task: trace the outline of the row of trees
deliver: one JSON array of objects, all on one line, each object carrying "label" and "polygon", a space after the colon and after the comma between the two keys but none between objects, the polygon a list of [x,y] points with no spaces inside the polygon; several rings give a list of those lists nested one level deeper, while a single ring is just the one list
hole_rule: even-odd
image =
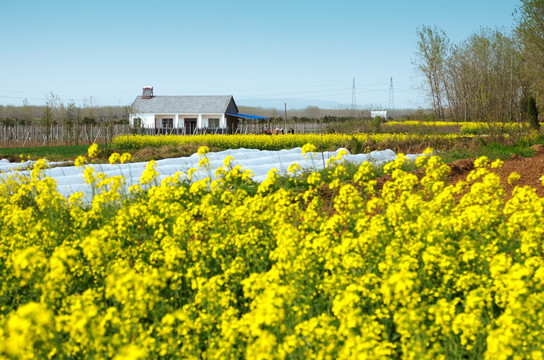
[{"label": "row of trees", "polygon": [[25,99],[22,106],[0,106],[0,124],[9,126],[38,124],[48,126],[57,124],[69,126],[81,124],[92,125],[105,122],[118,123],[128,123],[128,118],[130,111],[130,107],[112,106],[97,106],[91,96],[89,99],[84,99],[81,105],[76,105],[74,101],[70,101],[65,103],[55,94],[51,93],[47,97],[45,106],[40,106],[30,105]]},{"label": "row of trees", "polygon": [[[497,29],[481,29],[459,43],[453,44],[443,30],[437,27],[423,26],[417,29],[417,46],[414,64],[424,80],[423,85],[432,105],[436,119],[454,118],[460,120],[503,121],[527,121],[530,114],[535,119],[536,104],[544,104],[544,0],[522,0],[520,6],[516,11],[516,27],[512,35],[505,34]],[[538,126],[538,120],[533,126]]]}]

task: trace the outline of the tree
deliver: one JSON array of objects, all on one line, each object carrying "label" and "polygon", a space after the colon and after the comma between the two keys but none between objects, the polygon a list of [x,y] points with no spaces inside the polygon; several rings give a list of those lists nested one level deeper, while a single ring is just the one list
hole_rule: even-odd
[{"label": "tree", "polygon": [[89,96],[89,98],[84,98],[83,101],[82,109],[83,117],[83,123],[88,125],[92,125],[96,124],[96,105],[92,96]]},{"label": "tree", "polygon": [[43,127],[46,142],[50,140],[52,136],[52,124],[53,126],[55,120],[54,117],[54,113],[52,108],[48,102],[45,107],[42,115],[40,119],[40,123]]},{"label": "tree", "polygon": [[65,123],[67,126],[71,126],[79,122],[79,110],[76,106],[74,101],[72,100],[68,102],[65,108]]},{"label": "tree", "polygon": [[532,81],[531,89],[539,103],[544,99],[544,4],[544,0],[521,0],[521,5],[516,9],[515,14],[517,25],[515,30],[521,45],[526,65],[527,77]]},{"label": "tree", "polygon": [[47,106],[49,106],[51,111],[52,111],[55,124],[60,123],[64,123],[65,119],[64,120],[65,112],[64,105],[62,99],[57,95],[52,92],[50,92],[46,97],[46,102]]},{"label": "tree", "polygon": [[54,123],[54,116],[52,108],[49,104],[46,104],[42,116],[40,120],[41,125],[47,127],[51,127]]},{"label": "tree", "polygon": [[532,129],[537,130],[541,127],[540,126],[538,118],[538,110],[536,104],[536,99],[532,96],[530,96],[528,102],[527,116],[528,118],[529,123]]},{"label": "tree", "polygon": [[423,25],[417,32],[418,40],[417,39],[416,57],[414,61],[416,68],[425,78],[425,86],[432,103],[434,114],[436,119],[444,119],[444,102],[446,60],[450,49],[450,41],[445,32],[437,27],[431,27]]},{"label": "tree", "polygon": [[307,116],[313,119],[319,119],[321,116],[321,111],[319,107],[317,106],[308,106],[304,109],[303,113]]},{"label": "tree", "polygon": [[[514,39],[495,29],[483,28],[463,41],[453,46],[445,66],[446,73],[444,86],[444,90],[450,112],[455,119],[474,120],[502,123],[519,119],[521,114],[521,103],[524,87],[521,75],[521,65],[520,52]],[[523,112],[527,109],[525,105]]]},{"label": "tree", "polygon": [[517,107],[519,102],[518,95],[518,90],[521,86],[519,61],[519,55],[514,40],[495,29],[482,28],[471,36],[465,44],[469,61],[469,71],[473,85],[469,97],[473,107],[472,112],[477,119],[500,122],[512,121],[518,112]]},{"label": "tree", "polygon": [[22,111],[22,115],[20,121],[22,125],[30,124],[32,123],[31,108],[31,107],[27,99],[24,99],[23,102]]}]

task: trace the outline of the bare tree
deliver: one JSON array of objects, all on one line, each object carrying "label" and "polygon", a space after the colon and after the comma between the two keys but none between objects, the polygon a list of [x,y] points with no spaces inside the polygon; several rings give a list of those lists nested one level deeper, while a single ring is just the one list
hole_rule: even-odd
[{"label": "bare tree", "polygon": [[454,46],[447,64],[447,75],[446,85],[449,105],[453,115],[457,118],[495,122],[503,122],[512,121],[519,117],[520,101],[520,90],[522,86],[520,67],[520,54],[514,40],[497,30],[481,29],[466,40]]},{"label": "bare tree", "polygon": [[89,96],[89,99],[85,98],[84,97],[82,106],[83,118],[83,123],[86,124],[95,124],[96,122],[96,105],[92,96]]},{"label": "bare tree", "polygon": [[432,103],[434,114],[436,119],[444,119],[444,102],[446,63],[450,49],[450,41],[445,32],[437,27],[423,26],[417,30],[417,40],[416,57],[414,61],[417,70],[424,76],[426,89]]},{"label": "bare tree", "polygon": [[[418,38],[415,64],[418,70],[424,77],[424,87],[432,102],[435,118],[444,119],[446,110],[453,119],[486,121],[490,123],[503,123],[520,119],[525,86],[521,74],[521,54],[515,40],[496,29],[482,28],[460,43],[451,45],[445,33],[441,29],[425,27],[418,29]],[[493,129],[498,128],[493,124]]]},{"label": "bare tree", "polygon": [[521,4],[514,13],[516,22],[515,32],[519,41],[523,55],[525,78],[527,81],[527,91],[533,94],[536,99],[537,104],[544,104],[544,0],[521,0]]},{"label": "bare tree", "polygon": [[60,97],[52,92],[50,92],[46,97],[46,106],[49,106],[53,114],[54,122],[55,123],[64,123],[65,119],[64,117],[65,115],[64,103]]},{"label": "bare tree", "polygon": [[20,123],[24,125],[29,124],[31,124],[32,120],[31,110],[32,110],[30,105],[27,99],[24,99],[21,114]]}]

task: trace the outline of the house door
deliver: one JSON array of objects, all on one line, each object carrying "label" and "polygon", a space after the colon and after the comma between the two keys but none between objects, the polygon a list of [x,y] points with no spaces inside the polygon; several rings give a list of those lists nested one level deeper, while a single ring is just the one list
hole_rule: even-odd
[{"label": "house door", "polygon": [[184,121],[185,130],[186,134],[192,134],[195,132],[197,123],[197,119],[195,118],[185,118]]}]

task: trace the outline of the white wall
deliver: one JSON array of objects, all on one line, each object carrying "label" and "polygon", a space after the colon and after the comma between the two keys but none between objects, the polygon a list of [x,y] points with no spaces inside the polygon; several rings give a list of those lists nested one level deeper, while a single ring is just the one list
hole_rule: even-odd
[{"label": "white wall", "polygon": [[387,111],[371,111],[371,118],[373,118],[379,116],[385,118],[387,118]]},{"label": "white wall", "polygon": [[129,122],[131,126],[134,126],[134,119],[139,118],[141,119],[141,123],[143,127],[154,127],[155,121],[155,114],[143,113],[141,114],[132,114],[131,113]]},{"label": "white wall", "polygon": [[142,126],[147,128],[160,127],[162,123],[162,118],[170,118],[174,119],[173,122],[174,128],[184,128],[184,118],[197,118],[197,128],[209,128],[209,118],[219,118],[219,128],[226,128],[226,118],[223,113],[213,114],[185,114],[181,113],[177,114],[162,114],[143,113],[139,114],[131,114],[129,121],[131,126],[133,126],[135,118],[142,118]]},{"label": "white wall", "polygon": [[219,128],[226,128],[226,122],[223,120],[225,119],[224,114],[212,114],[210,115],[202,115],[202,128],[209,128],[210,124],[209,119],[219,119]]}]

